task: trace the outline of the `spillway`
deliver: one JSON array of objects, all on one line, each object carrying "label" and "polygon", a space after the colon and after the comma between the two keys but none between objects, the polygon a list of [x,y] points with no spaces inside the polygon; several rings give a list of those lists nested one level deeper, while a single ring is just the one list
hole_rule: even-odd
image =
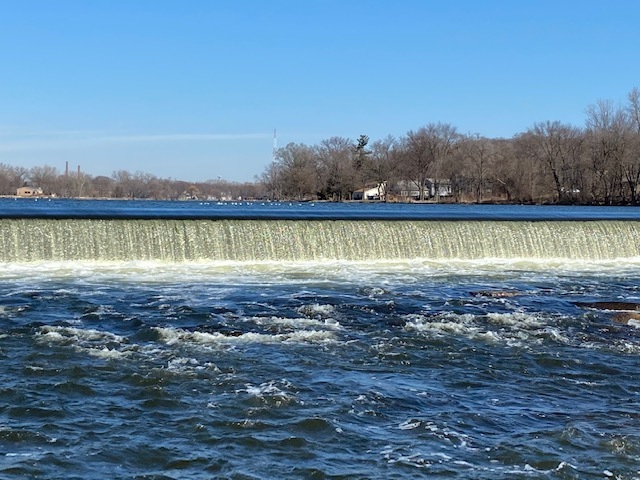
[{"label": "spillway", "polygon": [[640,208],[392,204],[213,204],[186,202],[50,199],[0,201],[0,478],[112,478],[173,478],[418,478],[427,473],[436,478],[637,478],[640,447],[638,412],[640,365]]},{"label": "spillway", "polygon": [[0,218],[0,262],[71,261],[123,261],[152,260],[175,262],[206,260],[215,261],[304,261],[345,260],[349,261],[422,259],[435,260],[459,259],[468,260],[496,258],[606,260],[640,257],[640,221],[535,221],[451,220],[336,220],[176,219],[94,219]]}]

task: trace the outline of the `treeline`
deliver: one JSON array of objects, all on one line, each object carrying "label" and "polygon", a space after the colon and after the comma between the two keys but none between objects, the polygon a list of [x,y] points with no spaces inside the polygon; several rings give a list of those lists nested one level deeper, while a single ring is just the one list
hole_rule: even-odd
[{"label": "treeline", "polygon": [[430,123],[399,138],[389,137],[371,142],[365,134],[356,140],[340,137],[327,138],[316,145],[292,143],[276,151],[273,160],[254,182],[238,183],[218,179],[195,183],[157,177],[145,172],[115,171],[111,177],[90,175],[79,171],[62,173],[48,165],[28,169],[0,163],[0,195],[15,195],[19,187],[26,186],[41,190],[42,194],[60,197],[82,197],[156,199],[212,199],[227,200],[248,199],[340,201],[371,198],[386,201],[420,201],[550,203],[608,205],[620,204],[640,205],[640,89],[633,88],[623,106],[605,99],[587,107],[584,126],[580,127],[556,121],[539,122],[509,139],[482,137],[476,134],[464,134],[449,123]]},{"label": "treeline", "polygon": [[171,200],[190,199],[236,200],[238,199],[264,197],[263,187],[257,183],[239,183],[222,180],[210,180],[194,183],[178,180],[157,177],[151,174],[139,171],[134,173],[124,170],[115,171],[111,177],[101,176],[93,176],[80,172],[67,172],[61,173],[54,167],[48,165],[34,167],[30,169],[12,166],[0,163],[0,195],[15,195],[19,187],[25,186],[41,190],[43,195],[61,197],[123,198],[128,199],[167,199]]},{"label": "treeline", "polygon": [[276,151],[273,161],[258,178],[271,198],[304,200],[319,199],[338,201],[359,198],[367,188],[378,189],[380,200],[431,200],[437,196],[439,201],[470,202],[566,203],[607,205],[640,203],[640,89],[634,88],[628,95],[626,104],[619,106],[608,100],[602,100],[587,107],[585,125],[579,127],[555,121],[540,122],[510,139],[495,139],[460,133],[455,126],[445,123],[430,123],[399,138],[389,137],[371,142],[365,134],[356,140],[333,136],[314,145],[292,143]]}]

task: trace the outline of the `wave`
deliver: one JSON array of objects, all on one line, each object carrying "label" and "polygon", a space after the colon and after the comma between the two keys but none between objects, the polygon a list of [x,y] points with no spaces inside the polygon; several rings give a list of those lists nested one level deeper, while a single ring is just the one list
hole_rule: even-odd
[{"label": "wave", "polygon": [[467,339],[476,344],[490,347],[500,345],[510,348],[537,351],[542,347],[567,347],[599,351],[612,351],[635,356],[640,354],[640,347],[633,332],[637,327],[633,324],[629,325],[631,336],[610,337],[607,332],[611,327],[600,329],[590,327],[588,318],[583,318],[538,312],[534,313],[513,312],[509,313],[489,313],[478,315],[468,313],[462,314],[444,312],[433,315],[413,314],[404,316],[406,331],[432,339],[455,338]]}]

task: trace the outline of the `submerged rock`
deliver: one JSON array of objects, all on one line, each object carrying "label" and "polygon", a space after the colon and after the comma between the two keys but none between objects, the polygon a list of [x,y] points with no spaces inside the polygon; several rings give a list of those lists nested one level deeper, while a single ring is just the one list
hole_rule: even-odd
[{"label": "submerged rock", "polygon": [[637,325],[637,322],[640,321],[640,312],[627,311],[625,312],[617,312],[611,319],[616,322],[627,325],[629,324],[633,324]]},{"label": "submerged rock", "polygon": [[590,308],[600,310],[623,311],[633,311],[640,310],[640,304],[634,302],[604,301],[597,301],[595,302],[574,302],[574,306],[575,305],[579,307]]},{"label": "submerged rock", "polygon": [[595,302],[574,302],[575,306],[594,309],[613,313],[612,318],[611,316],[612,321],[620,324],[637,326],[640,325],[640,303],[615,301],[599,301]]},{"label": "submerged rock", "polygon": [[482,291],[474,291],[470,292],[471,295],[476,296],[494,298],[507,298],[516,296],[520,294],[520,292],[513,291],[487,290]]}]

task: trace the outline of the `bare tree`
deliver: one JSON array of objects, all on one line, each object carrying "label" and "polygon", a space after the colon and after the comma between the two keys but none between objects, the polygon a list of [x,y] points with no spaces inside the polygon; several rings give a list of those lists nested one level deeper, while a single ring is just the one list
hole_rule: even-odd
[{"label": "bare tree", "polygon": [[487,186],[492,164],[497,156],[497,149],[490,139],[482,137],[478,134],[465,136],[460,144],[459,154],[464,163],[464,170],[474,199],[477,204],[483,202],[483,195]]},{"label": "bare tree", "polygon": [[23,185],[24,181],[20,172],[16,172],[16,167],[0,163],[0,195],[14,195],[17,189]]},{"label": "bare tree", "polygon": [[640,89],[635,87],[628,93],[628,103],[625,110],[628,122],[628,131],[626,135],[626,149],[623,162],[623,170],[630,202],[635,205],[640,204],[640,102]]},{"label": "bare tree", "polygon": [[58,176],[53,193],[60,197],[71,197],[73,194],[73,178],[71,175],[67,175],[63,174],[63,175]]},{"label": "bare tree", "polygon": [[148,173],[140,171],[137,171],[133,174],[125,170],[120,170],[113,173],[112,178],[114,179],[115,183],[113,191],[115,196],[119,198],[149,198],[152,196],[149,186],[150,182],[157,177]]},{"label": "bare tree", "polygon": [[92,179],[92,187],[95,195],[99,197],[106,198],[112,197],[113,195],[114,179],[104,176],[97,176]]},{"label": "bare tree", "polygon": [[379,197],[387,201],[389,200],[389,194],[393,192],[394,186],[398,180],[398,175],[400,171],[400,165],[401,157],[397,141],[392,136],[388,136],[384,139],[373,142],[371,152],[367,159],[365,168],[367,177],[377,184]]},{"label": "bare tree", "polygon": [[[591,194],[594,201],[603,203],[608,205],[624,199],[623,184],[623,178],[627,178],[629,186],[633,184],[633,192],[637,183],[637,174],[635,167],[630,170],[625,165],[625,157],[628,153],[629,134],[631,129],[631,123],[626,111],[614,106],[612,102],[607,100],[601,100],[587,108],[586,132],[587,136],[587,149],[590,160],[590,168],[592,177]],[[635,193],[631,194],[635,197]]]},{"label": "bare tree", "polygon": [[315,198],[318,190],[318,175],[316,163],[316,158],[313,149],[303,144],[290,143],[286,147],[279,149],[276,153],[276,163],[279,168],[279,176],[282,194],[286,197],[301,200]]},{"label": "bare tree", "polygon": [[338,201],[349,199],[350,194],[355,190],[356,180],[356,173],[352,159],[353,155],[353,144],[349,139],[342,137],[332,137],[322,141],[315,149],[315,153],[317,157],[321,190],[320,193],[321,197]]},{"label": "bare tree", "polygon": [[536,174],[531,161],[518,155],[513,140],[499,140],[494,142],[496,149],[496,156],[493,167],[494,195],[505,198],[507,202],[519,202],[528,203],[533,201],[536,196],[535,183]]},{"label": "bare tree", "polygon": [[27,183],[27,179],[30,172],[24,167],[18,166],[14,166],[11,170],[13,175],[15,184],[19,186],[25,185]]},{"label": "bare tree", "polygon": [[582,153],[583,137],[581,131],[573,126],[556,121],[551,121],[537,123],[523,134],[516,137],[516,141],[522,152],[541,167],[539,171],[551,180],[555,194],[555,200],[564,203],[574,201],[575,194],[579,193],[579,189],[576,183],[578,178]]},{"label": "bare tree", "polygon": [[628,95],[628,99],[629,103],[627,109],[627,111],[635,133],[640,134],[640,90],[638,87],[634,87]]},{"label": "bare tree", "polygon": [[71,184],[72,188],[71,192],[71,196],[76,197],[89,197],[93,196],[92,185],[91,180],[91,176],[82,172],[79,172],[71,176],[72,181]]},{"label": "bare tree", "polygon": [[[406,136],[405,145],[407,168],[420,189],[420,200],[425,200],[427,192],[426,188],[431,177],[437,182],[439,181],[439,170],[448,159],[453,151],[454,146],[459,137],[456,127],[446,123],[430,123],[416,131],[409,131]],[[438,188],[436,184],[436,193]]]},{"label": "bare tree", "polygon": [[43,166],[39,166],[33,167],[29,170],[27,178],[33,187],[41,188],[46,193],[52,193],[56,187],[57,179],[59,175],[56,168],[48,165]]},{"label": "bare tree", "polygon": [[281,177],[281,167],[275,162],[271,162],[266,168],[264,172],[258,177],[258,181],[262,184],[267,193],[268,197],[272,200],[280,200],[284,198]]}]

